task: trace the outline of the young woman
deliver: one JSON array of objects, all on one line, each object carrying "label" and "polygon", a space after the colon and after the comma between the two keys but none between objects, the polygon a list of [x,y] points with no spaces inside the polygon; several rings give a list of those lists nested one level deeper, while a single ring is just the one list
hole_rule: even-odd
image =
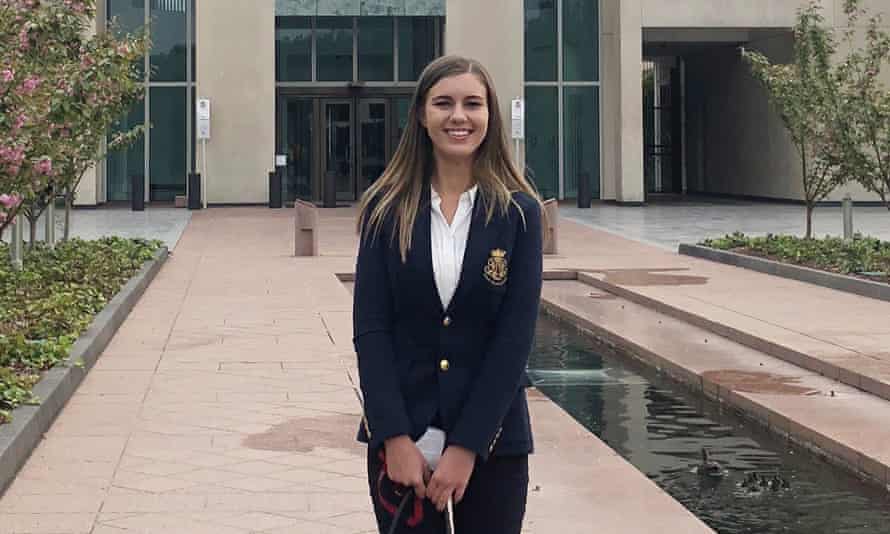
[{"label": "young woman", "polygon": [[[388,168],[362,198],[359,221],[360,240],[354,295],[354,337],[365,407],[358,440],[368,443],[368,473],[372,500],[381,533],[445,533],[446,505],[453,500],[453,519],[457,534],[520,534],[525,509],[528,483],[528,456],[533,448],[524,384],[525,368],[532,345],[542,283],[542,211],[538,194],[513,163],[491,77],[477,61],[451,56],[436,60],[424,70],[414,96],[405,133]],[[435,448],[438,439],[440,455],[424,455],[420,449]]]}]

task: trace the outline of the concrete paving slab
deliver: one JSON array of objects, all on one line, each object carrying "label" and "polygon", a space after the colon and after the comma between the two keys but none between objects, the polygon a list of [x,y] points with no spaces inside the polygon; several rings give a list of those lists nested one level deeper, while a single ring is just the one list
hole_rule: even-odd
[{"label": "concrete paving slab", "polygon": [[[352,272],[355,252],[354,212],[349,210],[322,211],[321,257],[292,259],[293,233],[292,212],[259,208],[220,208],[195,213],[169,261],[107,349],[108,364],[90,375],[89,387],[75,396],[1,502],[16,532],[214,532],[251,532],[258,523],[278,532],[374,532],[374,522],[364,477],[364,448],[353,440],[360,411],[343,364],[355,362],[351,340],[351,295],[335,274]],[[601,533],[649,532],[666,526],[676,532],[710,532],[705,525],[547,400],[533,402],[540,452],[532,459],[532,480],[540,489],[529,499],[528,533],[585,532],[595,523]],[[52,495],[78,493],[80,487],[102,502],[97,514],[89,499],[74,508],[89,507],[89,514],[54,505]],[[73,458],[53,444],[56,439],[86,447],[95,443],[95,462]],[[74,431],[72,422],[96,425],[94,434]],[[45,495],[47,506],[40,515],[27,513]],[[649,507],[650,514],[633,513],[639,505]],[[117,432],[107,430],[116,421],[125,421]],[[68,482],[86,480],[82,487]]]},{"label": "concrete paving slab", "polygon": [[[751,235],[782,234],[804,235],[805,227],[805,208],[801,205],[782,203],[703,198],[691,198],[686,200],[655,202],[643,207],[631,207],[597,203],[590,209],[579,209],[569,204],[560,207],[560,215],[593,228],[609,231],[676,252],[679,243],[696,243],[703,238],[716,237],[737,231]],[[855,231],[890,241],[890,215],[885,208],[878,206],[854,206]],[[842,215],[840,206],[819,206],[814,213],[814,227],[817,236],[829,235],[840,236],[843,231]]]},{"label": "concrete paving slab", "polygon": [[576,270],[603,282],[603,286],[624,296],[657,308],[679,310],[687,319],[696,318],[718,325],[718,332],[735,331],[738,339],[795,363],[863,388],[872,393],[890,400],[890,349],[881,343],[888,339],[886,318],[890,316],[890,303],[738,268],[683,256],[613,234],[568,221],[563,224],[560,235],[563,257],[546,257],[545,269]]}]

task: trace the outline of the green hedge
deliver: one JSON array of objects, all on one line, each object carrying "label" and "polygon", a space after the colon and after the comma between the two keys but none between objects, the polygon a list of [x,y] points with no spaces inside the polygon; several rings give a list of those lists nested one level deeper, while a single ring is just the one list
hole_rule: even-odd
[{"label": "green hedge", "polygon": [[74,239],[58,244],[53,251],[39,243],[25,255],[23,271],[14,271],[11,266],[7,244],[0,243],[0,425],[9,421],[10,411],[21,404],[38,402],[30,390],[38,380],[41,373],[66,359],[73,344],[104,306],[161,246],[161,241],[110,237],[92,241]]},{"label": "green hedge", "polygon": [[808,239],[784,235],[768,235],[764,237],[750,237],[740,233],[735,233],[721,238],[703,240],[700,245],[721,250],[725,250],[772,259],[778,261],[844,274],[865,276],[876,281],[890,282],[890,242],[857,235],[849,241],[833,237],[827,237],[820,239]]}]

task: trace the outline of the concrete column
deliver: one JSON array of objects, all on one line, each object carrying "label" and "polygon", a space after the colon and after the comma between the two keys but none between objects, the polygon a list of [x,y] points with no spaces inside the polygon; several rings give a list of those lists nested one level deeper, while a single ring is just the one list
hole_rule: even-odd
[{"label": "concrete column", "polygon": [[622,203],[641,203],[644,199],[643,153],[642,80],[642,13],[640,0],[603,0],[602,28],[603,94],[603,163],[604,175],[603,198],[612,199]]},{"label": "concrete column", "polygon": [[75,202],[73,203],[77,206],[94,206],[101,202],[99,196],[99,179],[104,179],[104,175],[96,165],[87,170],[81,180],[76,190]]},{"label": "concrete column", "polygon": [[446,6],[445,53],[462,55],[477,59],[488,69],[494,79],[502,116],[509,136],[511,115],[510,104],[513,98],[523,96],[524,64],[524,15],[523,2],[512,0],[448,0]]},{"label": "concrete column", "polygon": [[[197,97],[211,100],[211,139],[207,142],[206,191],[208,203],[264,203],[268,201],[268,172],[274,168],[275,140],[275,0],[197,0],[196,41]],[[200,140],[197,145],[198,170],[203,170],[203,153]]]},{"label": "concrete column", "polygon": [[[104,195],[100,193],[104,190],[104,165],[100,164],[89,169],[85,173],[76,189],[75,205],[82,206],[94,206],[99,203],[104,202]],[[106,15],[105,10],[105,2],[97,2],[96,11],[96,19],[86,29],[86,35],[88,39],[97,33],[104,32]]]}]

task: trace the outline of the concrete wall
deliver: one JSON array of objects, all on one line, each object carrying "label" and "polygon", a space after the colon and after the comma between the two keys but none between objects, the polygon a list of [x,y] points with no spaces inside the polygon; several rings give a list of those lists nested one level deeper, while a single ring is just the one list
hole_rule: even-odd
[{"label": "concrete wall", "polygon": [[[197,42],[197,96],[211,99],[211,139],[207,144],[207,203],[262,203],[268,201],[268,172],[274,168],[275,138],[275,107],[274,0],[197,0],[196,38]],[[200,142],[198,148],[198,167],[203,164]]]},{"label": "concrete wall", "polygon": [[689,0],[675,1],[653,0],[623,0],[622,3],[637,4],[642,12],[642,25],[649,28],[664,27],[693,28],[697,27],[718,28],[763,27],[788,27],[793,25],[796,10],[802,5],[802,0]]},{"label": "concrete wall", "polygon": [[511,111],[510,106],[512,99],[523,95],[524,66],[524,17],[523,2],[513,0],[448,0],[446,7],[445,34],[445,53],[464,55],[477,59],[489,70],[494,80],[502,114],[509,135]]},{"label": "concrete wall", "polygon": [[603,159],[602,198],[629,203],[641,202],[644,198],[643,171],[642,63],[642,17],[639,0],[601,0],[602,89],[602,111]]},{"label": "concrete wall", "polygon": [[[104,161],[86,171],[79,184],[76,190],[75,203],[76,206],[94,206],[105,201],[105,175],[104,170],[105,166]],[[97,2],[97,14],[96,19],[93,23],[89,25],[86,32],[88,36],[92,36],[99,32],[104,31],[106,14],[105,13],[105,2]]]},{"label": "concrete wall", "polygon": [[[619,10],[617,0],[603,0],[604,132],[604,173],[616,183],[614,198],[619,198],[620,185],[629,186],[637,182],[636,171],[628,173],[626,159],[621,154],[625,145],[637,150],[636,131],[643,129],[635,117],[619,115],[624,97],[613,92],[629,88],[619,77],[636,61],[618,45],[636,30],[616,19],[621,14],[635,15],[639,9],[644,38],[660,42],[674,43],[686,62],[687,123],[686,150],[687,183],[689,191],[799,200],[803,198],[800,163],[797,154],[779,117],[769,102],[765,91],[752,76],[736,50],[738,43],[763,52],[775,61],[789,61],[793,43],[788,32],[763,32],[771,28],[789,28],[794,25],[796,10],[806,3],[802,0],[685,0],[681,2],[665,2],[657,0],[621,0]],[[824,0],[826,23],[840,27],[847,23],[843,13],[843,0]],[[838,189],[829,199],[838,199],[849,192],[858,200],[875,200],[876,196],[869,194],[855,184]],[[890,16],[887,0],[866,0],[863,4],[873,10],[881,9]],[[690,51],[685,45],[696,42],[709,44]],[[613,198],[607,182],[603,197]]]},{"label": "concrete wall", "polygon": [[[689,191],[783,199],[800,200],[804,198],[799,157],[778,114],[769,103],[767,93],[751,75],[749,67],[743,62],[735,47],[716,44],[712,49],[685,57],[687,70],[686,86],[687,94],[687,181]],[[783,36],[754,39],[744,45],[760,51],[776,62],[790,62],[793,42],[789,32]],[[867,192],[857,184],[850,184],[837,189],[828,200],[838,200],[848,193],[857,201],[876,201],[877,196]],[[841,12],[838,20],[844,20]]]},{"label": "concrete wall", "polygon": [[[777,113],[771,108],[764,90],[753,77],[734,46],[721,47],[686,58],[687,76],[687,181],[690,191],[778,198],[801,198],[800,169],[795,150]],[[787,61],[791,48],[791,35],[746,45],[760,50],[774,61]]]}]

